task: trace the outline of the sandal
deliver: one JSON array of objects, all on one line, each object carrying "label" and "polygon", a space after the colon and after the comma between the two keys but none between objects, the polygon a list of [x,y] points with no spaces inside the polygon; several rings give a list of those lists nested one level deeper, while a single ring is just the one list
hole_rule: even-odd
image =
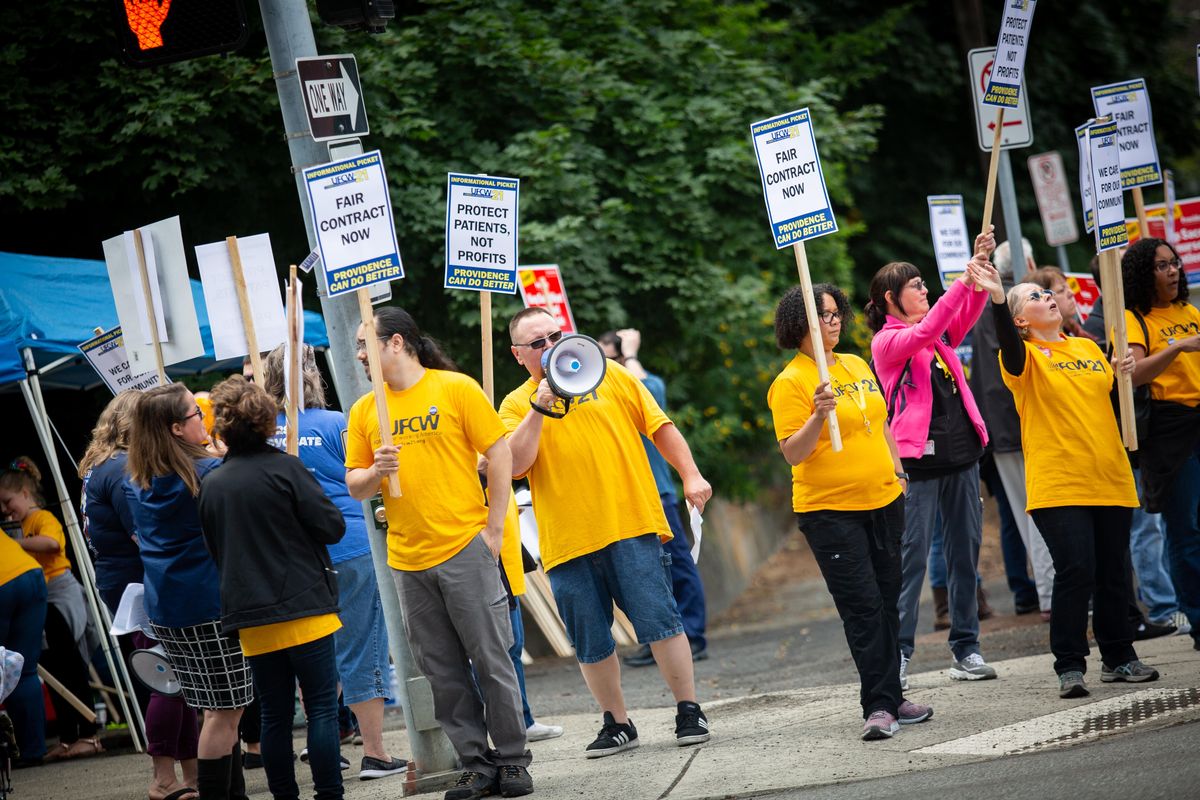
[{"label": "sandal", "polygon": [[62,758],[73,759],[87,758],[106,752],[97,737],[90,738],[80,738],[70,745],[66,753]]},{"label": "sandal", "polygon": [[69,746],[63,743],[59,743],[49,750],[42,760],[43,763],[49,763],[69,758]]},{"label": "sandal", "polygon": [[[190,800],[196,800],[199,796],[197,789],[185,786],[163,797],[162,800],[182,800],[186,797]],[[153,798],[148,798],[148,800],[153,800]]]}]

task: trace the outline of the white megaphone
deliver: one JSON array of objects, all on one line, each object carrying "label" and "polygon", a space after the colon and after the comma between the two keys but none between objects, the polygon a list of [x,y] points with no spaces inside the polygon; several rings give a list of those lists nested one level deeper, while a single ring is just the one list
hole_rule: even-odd
[{"label": "white megaphone", "polygon": [[152,690],[166,696],[178,696],[181,692],[181,686],[162,645],[158,644],[151,648],[134,650],[129,657],[130,666],[135,676],[145,685]]},{"label": "white megaphone", "polygon": [[592,393],[603,381],[607,368],[607,360],[600,345],[593,338],[580,334],[573,334],[562,337],[560,341],[542,355],[541,364],[552,392],[563,400],[564,410],[560,413],[534,405],[535,410],[554,418],[562,418],[569,410],[571,402],[576,398]]}]

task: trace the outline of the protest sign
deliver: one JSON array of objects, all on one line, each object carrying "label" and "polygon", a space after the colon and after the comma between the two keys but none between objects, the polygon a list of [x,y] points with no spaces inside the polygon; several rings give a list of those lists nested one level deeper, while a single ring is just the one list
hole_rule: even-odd
[{"label": "protest sign", "polygon": [[1068,189],[1062,156],[1056,151],[1030,156],[1027,161],[1047,244],[1054,247],[1075,242],[1079,237]]},{"label": "protest sign", "polygon": [[303,173],[310,206],[313,226],[330,297],[378,283],[403,278],[404,272],[396,238],[389,193],[381,155],[378,150],[306,169]]},{"label": "protest sign", "polygon": [[1120,176],[1118,127],[1116,121],[1098,121],[1088,125],[1088,147],[1090,180],[1095,216],[1095,230],[1097,253],[1120,247],[1128,243],[1124,214],[1122,182]]},{"label": "protest sign", "polygon": [[1085,322],[1092,312],[1101,295],[1099,285],[1095,279],[1089,274],[1064,272],[1068,287],[1074,298],[1081,322]]},{"label": "protest sign", "polygon": [[[822,341],[804,241],[838,231],[823,177],[809,110],[804,108],[783,115],[752,123],[750,129],[773,237],[777,250],[792,244],[812,341]],[[826,418],[832,449],[841,452],[842,445],[836,413]],[[813,350],[821,382],[830,380],[823,348]]]},{"label": "protest sign", "polygon": [[1077,142],[1079,165],[1079,189],[1086,233],[1091,234],[1094,229],[1094,210],[1091,191],[1091,171],[1087,137],[1089,123],[1085,123],[1075,128]]},{"label": "protest sign", "polygon": [[126,390],[144,391],[162,385],[157,371],[150,371],[135,375],[131,371],[124,344],[121,327],[117,326],[90,339],[79,344],[78,348],[109,389],[115,395]]},{"label": "protest sign", "polygon": [[[286,325],[278,288],[276,271],[269,235],[265,233],[247,237],[196,246],[195,250],[213,337],[215,357],[221,360],[250,355],[254,361],[261,352],[268,351],[286,340]],[[255,375],[261,381],[260,365],[255,365]]]},{"label": "protest sign", "polygon": [[305,407],[303,373],[304,351],[304,321],[302,299],[302,285],[298,279],[296,264],[289,267],[289,278],[286,289],[287,346],[283,357],[286,406],[286,422],[285,451],[292,455],[298,455],[298,412]]},{"label": "protest sign", "polygon": [[965,271],[966,264],[972,259],[971,239],[968,233],[963,204],[962,195],[937,195],[927,197],[930,225],[936,261],[944,290]]},{"label": "protest sign", "polygon": [[445,252],[445,288],[511,293],[517,292],[516,283],[519,199],[519,180],[514,178],[448,173]]},{"label": "protest sign", "polygon": [[552,314],[562,331],[569,334],[577,332],[559,265],[537,265],[518,268],[518,284],[524,307],[537,307],[544,308]]},{"label": "protest sign", "polygon": [[[1189,286],[1200,287],[1200,197],[1178,199],[1175,204],[1175,217],[1176,240],[1174,246],[1182,262]],[[1148,222],[1145,232],[1148,236],[1165,240],[1166,211],[1162,204],[1155,204],[1146,207]],[[1127,219],[1126,223],[1130,230],[1130,243],[1141,237],[1141,229],[1134,219]]]},{"label": "protest sign", "polygon": [[[149,342],[139,335],[124,341],[131,371],[135,374],[156,370],[161,382],[166,383],[165,366],[201,356],[204,350],[193,300],[179,220],[176,216],[113,237],[103,242],[106,265],[121,329],[149,333]],[[162,311],[163,328],[151,323],[149,310],[157,307]],[[148,269],[150,263],[155,264],[155,276],[151,276]]]},{"label": "protest sign", "polygon": [[996,47],[996,59],[982,103],[1003,109],[1016,107],[1020,91],[1023,69],[1027,51],[1032,19],[1037,0],[1006,0]]},{"label": "protest sign", "polygon": [[1121,173],[1122,188],[1127,189],[1160,183],[1162,179],[1161,169],[1154,134],[1152,113],[1145,81],[1140,78],[1132,80],[1091,88],[1092,99],[1097,117],[1110,116],[1117,127],[1119,144],[1118,150]]}]

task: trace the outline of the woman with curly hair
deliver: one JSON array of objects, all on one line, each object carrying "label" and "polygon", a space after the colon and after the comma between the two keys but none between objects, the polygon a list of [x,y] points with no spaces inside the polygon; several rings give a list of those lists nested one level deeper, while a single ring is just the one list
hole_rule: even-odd
[{"label": "woman with curly hair", "polygon": [[[962,343],[986,307],[987,294],[978,290],[966,274],[954,281],[942,297],[931,307],[920,271],[908,262],[891,262],[880,269],[872,279],[866,313],[869,326],[876,332],[871,344],[875,370],[880,379],[903,469],[910,477],[902,551],[902,583],[900,606],[901,687],[907,687],[907,664],[914,650],[919,602],[929,558],[932,530],[939,512],[943,523],[950,617],[949,644],[953,655],[948,677],[955,680],[995,679],[996,671],[982,658],[979,641],[977,571],[982,535],[982,510],[979,492],[979,462],[989,435],[954,348]],[[996,244],[991,231],[976,237],[972,263],[985,265]]]},{"label": "woman with curly hair", "polygon": [[222,468],[204,481],[198,501],[205,540],[219,568],[222,632],[237,637],[253,671],[255,691],[261,703],[261,750],[269,788],[274,799],[295,800],[299,797],[292,756],[292,725],[296,682],[303,694],[308,726],[308,751],[316,800],[339,800],[343,796],[337,715],[337,674],[333,633],[339,629],[337,580],[327,548],[342,539],[347,525],[341,513],[300,459],[274,448],[268,440],[276,431],[277,403],[260,387],[237,374],[214,387],[211,394],[215,419],[214,432],[228,447]]},{"label": "woman with curly hair", "polygon": [[[834,352],[845,320],[850,316],[849,302],[840,288],[823,282],[813,287],[822,339],[820,346],[830,367],[830,381],[820,381],[802,288],[793,286],[780,301],[775,314],[775,332],[779,348],[796,353],[770,387],[767,397],[781,451],[792,468],[793,510],[815,556],[843,622],[846,638],[860,677],[864,741],[890,738],[901,724],[921,723],[932,716],[932,708],[904,700],[899,678],[898,605],[901,584],[900,549],[904,528],[906,476],[888,422],[887,405],[869,365],[858,356]],[[825,422],[834,413],[841,430],[843,452],[834,454]]]},{"label": "woman with curly hair", "polygon": [[1122,259],[1128,340],[1137,364],[1132,375],[1135,386],[1150,384],[1149,434],[1140,443],[1139,460],[1146,510],[1161,513],[1170,570],[1181,610],[1189,621],[1195,647],[1200,650],[1200,459],[1196,454],[1200,436],[1200,312],[1188,302],[1187,280],[1177,251],[1164,240],[1148,238],[1129,246]]}]

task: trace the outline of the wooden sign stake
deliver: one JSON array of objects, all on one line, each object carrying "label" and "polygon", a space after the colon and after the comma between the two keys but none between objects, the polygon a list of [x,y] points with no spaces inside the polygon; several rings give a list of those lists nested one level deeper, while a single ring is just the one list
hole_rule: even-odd
[{"label": "wooden sign stake", "polygon": [[264,376],[244,274],[236,237],[230,235],[226,240],[230,259],[232,276],[237,296],[255,381],[261,383]]},{"label": "wooden sign stake", "polygon": [[[1118,361],[1124,359],[1128,351],[1123,283],[1118,251],[1114,248],[1099,253],[1099,262],[1101,278],[1101,291],[1105,317],[1111,326],[1113,351]],[[1138,449],[1133,393],[1132,376],[1118,371],[1116,375],[1120,412],[1122,437],[1125,447],[1132,452]]]},{"label": "wooden sign stake", "polygon": [[1139,227],[1139,239],[1149,238],[1148,220],[1141,186],[1132,188],[1131,192],[1135,208],[1135,212]]},{"label": "wooden sign stake", "polygon": [[135,229],[133,237],[147,313],[148,323],[151,333],[158,377],[161,385],[165,386],[167,382],[162,346],[158,334],[156,317],[154,311],[153,298],[142,240],[142,229]]},{"label": "wooden sign stake", "polygon": [[485,291],[480,293],[482,357],[482,376],[483,388],[489,402],[494,406],[493,350],[491,300],[491,292]]},{"label": "wooden sign stake", "polygon": [[297,285],[297,268],[294,264],[289,267],[288,297],[287,310],[288,346],[285,356],[288,360],[288,372],[289,383],[287,395],[286,424],[286,450],[290,455],[298,456],[298,401],[301,376],[297,369],[297,362],[303,363],[303,356],[298,360],[295,356],[302,346],[300,339],[298,322],[301,311],[296,307]]},{"label": "wooden sign stake", "polygon": [[[809,327],[809,334],[813,347],[813,357],[818,369],[820,382],[830,382],[830,374],[825,358],[825,350],[818,316],[804,243],[800,241],[793,245]],[[839,452],[843,449],[836,411],[826,418],[829,430],[831,445],[834,452]]]},{"label": "wooden sign stake", "polygon": [[[364,287],[356,290],[362,324],[365,330],[364,335],[368,359],[368,365],[374,396],[382,443],[395,444],[391,434],[392,426],[386,397],[385,384],[382,372],[379,339],[375,325],[373,308],[368,288]],[[398,474],[393,474],[388,477],[387,483],[389,495],[396,498],[402,497]]]}]

